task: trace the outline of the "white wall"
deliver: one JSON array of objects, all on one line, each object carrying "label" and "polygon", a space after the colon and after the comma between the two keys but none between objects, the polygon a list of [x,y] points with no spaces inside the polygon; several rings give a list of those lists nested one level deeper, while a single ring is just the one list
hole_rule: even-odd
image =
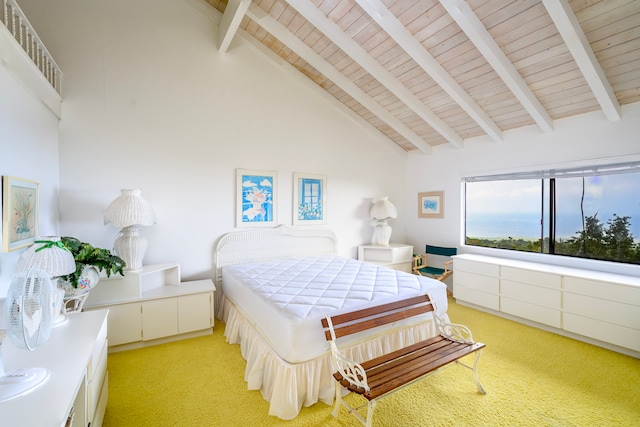
[{"label": "white wall", "polygon": [[[554,121],[554,132],[545,133],[534,127],[505,132],[503,142],[496,143],[484,138],[465,141],[465,149],[459,150],[439,145],[430,157],[413,152],[408,158],[406,208],[409,213],[406,225],[408,243],[422,249],[427,242],[449,246],[461,246],[462,178],[466,176],[487,175],[515,171],[547,169],[557,167],[636,160],[640,160],[640,102],[622,107],[622,121],[609,122],[600,111],[572,118]],[[445,190],[444,219],[417,218],[417,192]],[[597,262],[588,262],[556,256],[530,257],[526,259],[640,275],[640,268],[613,263]],[[512,251],[482,249],[462,246],[461,252],[493,254],[497,256],[518,257],[522,258],[524,254]]]},{"label": "white wall", "polygon": [[[155,208],[159,224],[142,229],[150,244],[144,264],[180,262],[184,278],[212,277],[212,254],[217,237],[235,228],[235,168],[278,171],[278,223],[292,224],[292,172],[325,173],[328,177],[328,226],[338,233],[341,254],[356,256],[355,246],[369,241],[372,231],[367,219],[371,198],[388,195],[404,216],[404,169],[406,158],[387,142],[324,99],[316,88],[291,77],[252,49],[236,41],[226,55],[217,51],[217,25],[186,1],[152,0],[99,2],[22,0],[21,6],[64,72],[64,98],[60,133],[60,216],[61,232],[109,249],[118,230],[102,224],[104,209],[122,188],[143,188],[143,195]],[[395,224],[392,240],[404,240],[404,231],[400,220]]]},{"label": "white wall", "polygon": [[[59,190],[58,143],[58,119],[13,73],[8,64],[0,60],[0,176],[12,176],[39,182],[39,235],[57,235],[59,231],[58,200]],[[24,249],[19,249],[6,253],[0,251],[0,298],[5,296],[18,259]]]},{"label": "white wall", "polygon": [[[142,231],[150,241],[145,263],[180,262],[184,278],[212,277],[212,253],[217,237],[235,228],[235,168],[275,170],[279,173],[279,223],[291,223],[292,172],[326,173],[329,177],[328,226],[338,232],[341,254],[355,256],[355,245],[368,242],[372,231],[366,218],[371,198],[387,194],[400,210],[391,241],[412,243],[418,251],[427,242],[456,245],[460,242],[461,176],[610,159],[639,155],[640,104],[624,107],[621,122],[608,122],[600,112],[555,122],[555,132],[543,134],[536,127],[506,132],[503,143],[495,143],[483,138],[467,141],[462,151],[438,146],[430,157],[414,152],[407,160],[376,134],[327,101],[314,86],[292,77],[250,48],[235,40],[227,54],[217,52],[217,24],[191,5],[199,0],[149,0],[104,2],[23,0],[19,3],[64,72],[58,182],[57,119],[0,65],[0,173],[41,181],[42,206],[40,221],[42,234],[72,235],[102,247],[110,247],[118,230],[103,224],[103,210],[122,188],[139,187],[157,211],[159,223]],[[445,219],[417,219],[417,192],[445,190]],[[0,296],[4,295],[20,250],[0,255]],[[58,192],[60,208],[60,231],[58,227]]]}]

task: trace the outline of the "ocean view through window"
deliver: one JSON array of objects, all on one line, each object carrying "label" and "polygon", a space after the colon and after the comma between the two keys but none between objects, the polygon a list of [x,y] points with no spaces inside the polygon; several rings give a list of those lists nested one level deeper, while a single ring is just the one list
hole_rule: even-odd
[{"label": "ocean view through window", "polygon": [[541,171],[481,177],[465,178],[465,241],[467,245],[559,255],[636,264],[640,264],[640,163],[634,163],[576,169]]}]

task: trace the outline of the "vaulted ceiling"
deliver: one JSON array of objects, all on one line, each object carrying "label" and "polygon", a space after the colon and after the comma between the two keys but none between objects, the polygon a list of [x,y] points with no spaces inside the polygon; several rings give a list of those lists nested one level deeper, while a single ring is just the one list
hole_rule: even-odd
[{"label": "vaulted ceiling", "polygon": [[534,124],[543,132],[552,132],[555,120],[600,109],[609,121],[621,119],[621,105],[640,101],[640,0],[270,0],[206,0],[221,13],[219,50],[226,52],[235,36],[240,34],[289,65],[292,71],[302,73],[360,118],[405,151],[419,150],[428,154],[435,145],[444,144],[463,149],[465,139],[485,135],[497,142],[501,141],[504,131]]}]

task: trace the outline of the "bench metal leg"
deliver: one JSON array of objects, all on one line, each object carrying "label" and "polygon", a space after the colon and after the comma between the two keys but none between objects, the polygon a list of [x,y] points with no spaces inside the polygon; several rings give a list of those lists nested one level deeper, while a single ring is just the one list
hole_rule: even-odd
[{"label": "bench metal leg", "polygon": [[369,401],[367,411],[366,421],[365,426],[367,427],[371,427],[372,425],[373,412],[374,412],[376,406],[377,400],[373,400]]},{"label": "bench metal leg", "polygon": [[[345,407],[349,413],[359,420],[365,427],[372,427],[373,412],[374,412],[376,406],[377,400],[372,400],[367,403],[362,405],[355,408],[351,407],[347,402],[342,399],[342,393],[343,389],[341,385],[336,381],[336,394],[334,407],[332,411],[332,416],[337,419],[342,405]],[[367,405],[367,410],[366,419],[361,416],[358,412],[365,407]]]},{"label": "bench metal leg", "polygon": [[479,379],[477,367],[481,354],[482,350],[478,350],[475,355],[475,359],[473,369],[474,378],[479,392],[482,394],[486,394],[486,392],[483,387]]},{"label": "bench metal leg", "polygon": [[473,366],[468,365],[458,360],[455,361],[456,364],[464,367],[472,371],[473,371],[474,380],[475,380],[478,392],[484,395],[486,392],[481,383],[479,379],[478,370],[478,364],[481,354],[481,350],[475,351],[475,357]]},{"label": "bench metal leg", "polygon": [[335,401],[334,408],[332,412],[332,414],[334,418],[338,418],[339,413],[342,403],[342,388],[340,384],[341,383],[336,382],[335,395]]}]

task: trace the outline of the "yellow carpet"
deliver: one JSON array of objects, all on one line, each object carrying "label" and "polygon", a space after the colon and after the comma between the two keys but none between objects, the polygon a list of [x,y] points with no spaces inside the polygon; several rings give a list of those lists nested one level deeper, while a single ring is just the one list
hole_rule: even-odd
[{"label": "yellow carpet", "polygon": [[[479,375],[488,394],[478,395],[470,370],[455,366],[379,401],[374,417],[375,426],[640,426],[640,360],[461,306],[450,300],[449,314],[453,322],[465,324],[470,327],[476,340],[487,344],[480,361]],[[240,355],[239,346],[226,344],[223,335],[224,324],[217,322],[213,335],[108,355],[109,397],[104,423],[107,427],[148,426],[356,426],[361,425],[343,409],[338,420],[331,416],[331,407],[321,403],[303,409],[295,420],[285,421],[268,415],[268,404],[258,391],[247,391],[243,376],[245,362]],[[348,396],[349,402],[354,403],[359,396]]]}]

